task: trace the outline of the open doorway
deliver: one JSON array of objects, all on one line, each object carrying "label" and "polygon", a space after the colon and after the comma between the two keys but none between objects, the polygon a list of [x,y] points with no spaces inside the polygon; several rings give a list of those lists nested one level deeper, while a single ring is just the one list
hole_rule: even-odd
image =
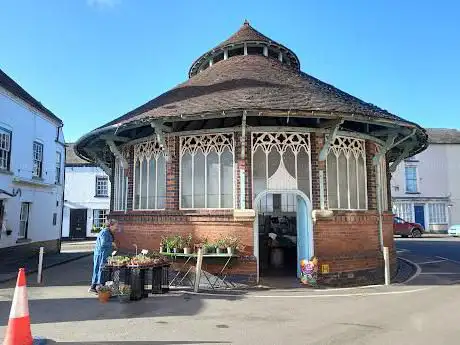
[{"label": "open doorway", "polygon": [[307,200],[296,191],[291,192],[267,192],[256,199],[256,206],[257,210],[256,233],[258,245],[259,275],[263,277],[298,277],[300,272],[299,269],[299,259],[309,258],[312,253],[311,225],[309,221]]}]

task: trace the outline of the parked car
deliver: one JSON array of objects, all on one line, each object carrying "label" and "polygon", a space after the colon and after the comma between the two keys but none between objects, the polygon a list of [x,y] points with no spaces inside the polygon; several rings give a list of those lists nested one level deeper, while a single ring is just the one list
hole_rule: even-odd
[{"label": "parked car", "polygon": [[451,236],[460,236],[460,225],[452,225],[448,230],[448,235]]},{"label": "parked car", "polygon": [[408,237],[410,236],[414,238],[418,238],[421,237],[424,232],[424,228],[421,224],[417,223],[408,222],[403,219],[398,217],[394,217],[393,227],[395,236],[396,235],[400,235],[402,237]]}]

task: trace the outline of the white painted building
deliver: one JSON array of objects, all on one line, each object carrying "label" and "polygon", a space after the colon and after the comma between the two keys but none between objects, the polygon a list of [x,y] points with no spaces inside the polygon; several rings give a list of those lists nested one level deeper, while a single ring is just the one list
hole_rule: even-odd
[{"label": "white painted building", "polygon": [[110,208],[110,195],[111,185],[108,176],[103,170],[92,163],[82,160],[75,155],[73,148],[73,144],[66,144],[66,162],[65,171],[66,177],[64,199],[64,212],[62,232],[62,238],[82,239],[96,236],[99,229],[107,220],[107,216]]},{"label": "white painted building", "polygon": [[30,95],[0,69],[0,226],[0,252],[8,256],[14,248],[14,255],[33,255],[39,246],[44,246],[47,252],[60,251],[60,232],[62,220],[64,172],[64,137],[62,132],[63,122]]},{"label": "white painted building", "polygon": [[453,129],[427,129],[430,144],[427,150],[400,163],[391,180],[391,188],[394,213],[406,220],[421,223],[429,232],[445,232],[451,224],[460,224],[460,186],[458,182],[460,174],[460,131]]}]

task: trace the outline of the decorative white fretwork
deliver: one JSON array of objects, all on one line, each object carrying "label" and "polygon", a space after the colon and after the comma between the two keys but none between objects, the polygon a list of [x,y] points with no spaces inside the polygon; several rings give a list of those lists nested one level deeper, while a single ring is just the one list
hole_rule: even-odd
[{"label": "decorative white fretwork", "polygon": [[311,194],[310,147],[310,138],[308,133],[288,132],[252,132],[252,141],[253,175],[254,196],[265,190],[291,190],[300,189],[309,197]]},{"label": "decorative white fretwork", "polygon": [[347,158],[352,154],[357,158],[359,156],[365,158],[365,141],[360,139],[353,138],[340,136],[336,136],[334,143],[330,146],[329,151],[330,153],[331,151],[338,157],[342,151]]},{"label": "decorative white fretwork", "polygon": [[152,140],[145,142],[134,145],[134,153],[135,161],[139,160],[148,159],[146,160],[157,159],[160,155],[164,155],[164,151],[160,146],[155,140]]},{"label": "decorative white fretwork", "polygon": [[233,134],[229,133],[225,134],[224,133],[220,134],[213,134],[201,135],[185,136],[180,138],[180,151],[182,156],[186,151],[193,155],[199,150],[206,155],[212,150],[219,154],[220,153],[227,149],[233,152],[233,147],[234,143],[233,138]]},{"label": "decorative white fretwork", "polygon": [[299,153],[302,148],[309,153],[310,151],[310,141],[308,133],[280,132],[273,133],[261,132],[253,132],[252,134],[253,152],[255,152],[260,146],[267,155],[274,146],[280,154],[284,153],[289,148],[291,148],[294,154]]},{"label": "decorative white fretwork", "polygon": [[365,141],[361,139],[341,136],[337,136],[329,149],[326,165],[327,175],[328,197],[329,209],[367,209],[367,186]]}]

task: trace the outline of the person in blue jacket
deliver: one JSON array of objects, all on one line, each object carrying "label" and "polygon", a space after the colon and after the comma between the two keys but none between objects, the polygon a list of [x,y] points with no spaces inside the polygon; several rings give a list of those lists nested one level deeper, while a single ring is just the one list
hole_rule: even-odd
[{"label": "person in blue jacket", "polygon": [[105,283],[103,280],[103,268],[106,263],[108,258],[111,254],[113,250],[114,235],[117,230],[118,226],[117,221],[113,220],[109,220],[105,227],[100,231],[97,237],[94,252],[93,268],[93,272],[91,286],[89,292],[97,293],[97,288]]}]

